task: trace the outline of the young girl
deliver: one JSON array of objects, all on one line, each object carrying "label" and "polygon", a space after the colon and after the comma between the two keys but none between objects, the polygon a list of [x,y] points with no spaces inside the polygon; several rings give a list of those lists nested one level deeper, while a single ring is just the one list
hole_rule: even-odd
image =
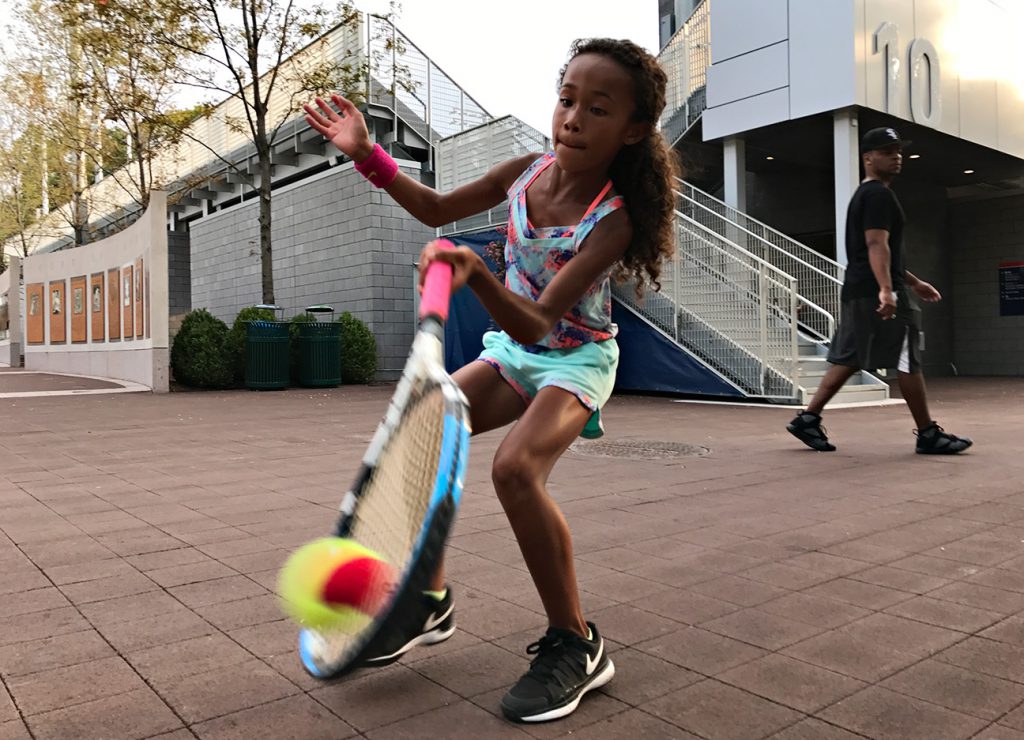
[{"label": "young girl", "polygon": [[[509,209],[505,285],[499,282],[470,248],[441,251],[431,244],[421,252],[420,277],[432,261],[453,265],[453,291],[468,284],[503,331],[486,333],[482,356],[453,375],[470,402],[472,430],[476,435],[517,421],[502,443],[493,461],[492,478],[550,622],[546,635],[526,649],[534,657],[527,673],[506,693],[500,705],[506,718],[523,722],[551,720],[572,713],[585,693],[609,682],[615,671],[597,627],[583,618],[577,590],[570,533],[561,511],[546,491],[546,480],[555,463],[577,436],[601,436],[600,410],[612,393],[618,359],[615,325],[611,321],[610,279],[613,272],[657,283],[661,260],[673,250],[673,156],[655,127],[665,103],[666,76],[653,56],[629,41],[598,39],[577,41],[561,74],[552,125],[553,152],[519,157],[498,165],[478,180],[443,195],[398,172],[394,161],[370,140],[363,117],[348,99],[331,96],[341,115],[322,100],[305,107],[307,122],[356,162],[356,168],[427,226],[439,226],[492,208],[508,197]],[[441,567],[424,599],[424,627],[368,663],[379,665],[391,662],[415,645],[440,642],[454,633],[453,604]]]}]

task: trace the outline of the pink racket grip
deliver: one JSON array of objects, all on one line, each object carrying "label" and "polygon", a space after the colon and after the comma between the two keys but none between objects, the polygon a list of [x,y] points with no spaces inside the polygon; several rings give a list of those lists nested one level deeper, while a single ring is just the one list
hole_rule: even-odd
[{"label": "pink racket grip", "polygon": [[[453,269],[450,264],[434,261],[427,269],[421,298],[419,315],[421,319],[434,315],[442,321],[447,321],[449,307]],[[439,239],[432,242],[435,246],[441,249],[454,249],[455,245],[445,239]]]}]

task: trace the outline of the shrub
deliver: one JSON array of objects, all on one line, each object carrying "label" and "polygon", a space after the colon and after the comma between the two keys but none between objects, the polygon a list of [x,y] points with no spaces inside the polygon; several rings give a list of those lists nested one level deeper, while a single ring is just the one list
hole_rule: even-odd
[{"label": "shrub", "polygon": [[232,359],[234,382],[241,383],[245,379],[247,325],[248,321],[265,320],[272,321],[276,318],[272,310],[250,306],[242,309],[236,317],[227,337],[227,349]]},{"label": "shrub", "polygon": [[377,368],[377,349],[374,335],[362,320],[345,311],[336,321],[341,324],[341,363],[342,381],[346,384],[367,384],[373,379]]},{"label": "shrub", "polygon": [[228,326],[205,309],[197,309],[186,315],[174,340],[171,353],[171,364],[175,379],[183,384],[196,387],[215,388],[229,387],[233,380],[233,360],[227,349]]},{"label": "shrub", "polygon": [[300,353],[299,324],[312,322],[316,321],[315,317],[308,314],[303,313],[295,316],[290,319],[289,324],[290,346],[289,374],[292,384],[298,384],[300,373]]}]

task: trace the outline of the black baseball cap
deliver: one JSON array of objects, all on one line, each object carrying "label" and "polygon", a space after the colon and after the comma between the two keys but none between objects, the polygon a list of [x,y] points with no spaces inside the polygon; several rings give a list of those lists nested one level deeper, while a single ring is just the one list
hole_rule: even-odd
[{"label": "black baseball cap", "polygon": [[898,132],[894,129],[890,127],[881,127],[872,129],[865,133],[861,140],[861,153],[882,149],[895,145],[904,146],[908,145],[910,142],[901,138]]}]

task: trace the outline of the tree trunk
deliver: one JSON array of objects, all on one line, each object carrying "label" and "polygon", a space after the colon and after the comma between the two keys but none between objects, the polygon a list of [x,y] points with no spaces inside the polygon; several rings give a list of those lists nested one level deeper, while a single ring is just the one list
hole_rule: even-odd
[{"label": "tree trunk", "polygon": [[262,274],[262,300],[264,304],[275,305],[272,254],[271,227],[272,223],[271,206],[271,167],[269,147],[265,144],[259,147],[259,218]]}]

